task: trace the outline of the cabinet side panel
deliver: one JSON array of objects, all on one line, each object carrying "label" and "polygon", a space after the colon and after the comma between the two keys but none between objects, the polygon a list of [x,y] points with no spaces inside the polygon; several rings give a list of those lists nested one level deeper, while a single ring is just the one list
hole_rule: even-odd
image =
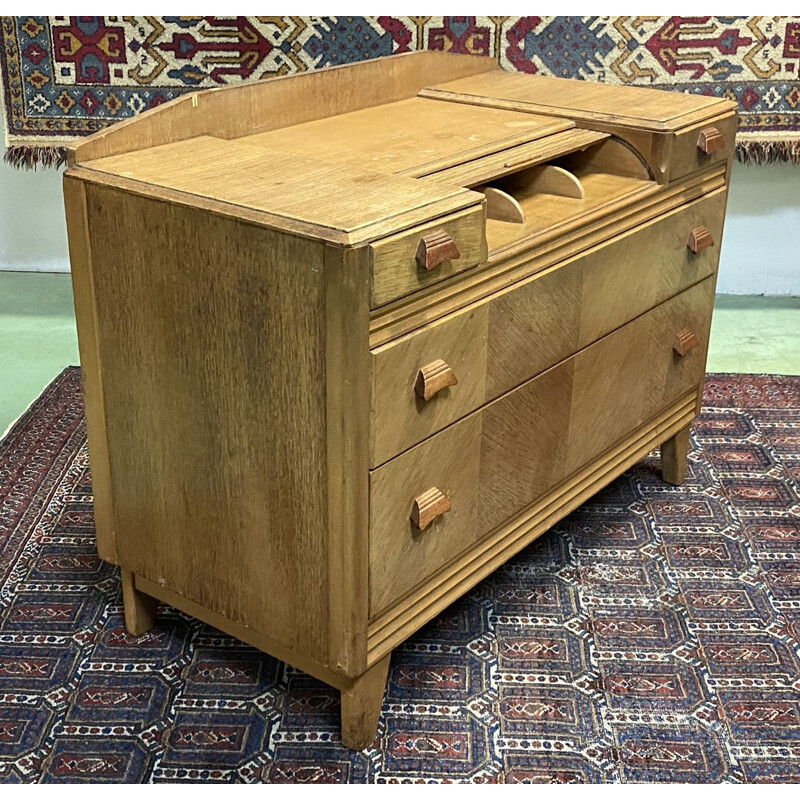
[{"label": "cabinet side panel", "polygon": [[327,431],[329,506],[329,571],[330,668],[351,677],[366,671],[366,638],[368,606],[369,444],[369,311],[370,265],[369,248],[329,249],[326,267],[327,332],[326,369],[328,427]]},{"label": "cabinet side panel", "polygon": [[110,472],[101,367],[97,339],[91,253],[87,223],[86,195],[83,183],[65,175],[63,185],[74,302],[79,344],[82,383],[94,501],[94,515],[98,552],[101,558],[112,563],[119,563],[113,521]]},{"label": "cabinet side panel", "polygon": [[87,185],[87,204],[95,283],[99,348],[102,360],[117,541],[121,564],[136,574],[259,634],[322,665],[327,663],[326,443],[324,246],[234,220],[97,185]]}]

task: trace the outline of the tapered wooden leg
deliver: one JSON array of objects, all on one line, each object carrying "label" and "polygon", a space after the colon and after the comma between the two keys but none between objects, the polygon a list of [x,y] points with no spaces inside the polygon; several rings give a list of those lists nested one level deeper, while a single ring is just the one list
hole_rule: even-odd
[{"label": "tapered wooden leg", "polygon": [[686,426],[661,445],[661,463],[663,480],[674,485],[681,485],[686,478],[687,460],[690,438],[690,426]]},{"label": "tapered wooden leg", "polygon": [[350,688],[341,691],[341,717],[342,741],[346,747],[356,750],[363,750],[371,744],[375,737],[387,679],[390,656],[386,656],[357,679]]},{"label": "tapered wooden leg", "polygon": [[146,632],[154,625],[158,604],[158,600],[137,590],[134,584],[134,574],[128,570],[121,569],[125,622],[126,629],[130,635],[138,636]]}]

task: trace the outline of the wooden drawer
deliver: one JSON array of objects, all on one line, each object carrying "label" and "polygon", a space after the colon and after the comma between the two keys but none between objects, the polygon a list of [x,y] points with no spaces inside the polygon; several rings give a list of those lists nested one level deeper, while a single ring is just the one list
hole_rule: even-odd
[{"label": "wooden drawer", "polygon": [[[669,180],[675,180],[698,170],[728,160],[734,150],[737,119],[735,113],[707,122],[675,132],[672,142],[669,172]],[[707,154],[704,148],[710,150]]]},{"label": "wooden drawer", "polygon": [[[480,205],[426,225],[413,228],[371,244],[372,271],[371,307],[377,307],[470,268],[486,260],[485,217],[484,205]],[[451,257],[457,251],[457,257]]]},{"label": "wooden drawer", "polygon": [[[674,295],[715,272],[718,261],[726,194],[722,190],[633,231],[575,260],[536,275],[465,310],[438,321],[372,351],[371,467],[377,466]],[[425,401],[414,390],[421,369],[441,361],[448,366],[459,383],[442,388]],[[715,244],[694,255],[686,245],[692,230],[705,226]],[[435,377],[442,385],[441,368]],[[437,387],[434,379],[428,393]]]},{"label": "wooden drawer", "polygon": [[[375,617],[501,524],[680,397],[697,387],[702,380],[714,293],[714,278],[708,278],[407,452],[371,472],[369,552],[370,576],[370,616]],[[438,488],[451,507],[420,531],[410,519],[415,500]],[[697,345],[681,356],[674,349],[680,331],[692,331]]]}]

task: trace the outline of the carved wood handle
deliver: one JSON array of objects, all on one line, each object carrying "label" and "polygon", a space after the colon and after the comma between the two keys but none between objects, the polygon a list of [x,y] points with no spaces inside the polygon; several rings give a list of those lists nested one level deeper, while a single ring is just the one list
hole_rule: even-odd
[{"label": "carved wood handle", "polygon": [[688,352],[699,345],[699,340],[693,331],[687,327],[677,332],[673,346],[674,351],[681,357],[685,356]]},{"label": "carved wood handle", "polygon": [[457,385],[459,381],[452,369],[440,358],[422,367],[418,372],[414,386],[415,392],[420,399],[427,401],[444,388]]},{"label": "carved wood handle", "polygon": [[714,245],[714,241],[708,229],[704,226],[699,226],[691,230],[687,242],[687,246],[693,253],[698,254],[705,249]]},{"label": "carved wood handle", "polygon": [[710,154],[718,150],[724,149],[725,145],[724,138],[718,129],[712,126],[701,130],[698,137],[697,146],[703,153]]},{"label": "carved wood handle", "polygon": [[437,517],[451,510],[451,505],[447,497],[437,488],[433,487],[422,494],[413,501],[410,517],[411,521],[414,526],[421,531],[425,530]]},{"label": "carved wood handle", "polygon": [[445,230],[441,229],[425,235],[420,240],[416,253],[416,260],[420,266],[427,270],[431,270],[447,260],[456,260],[460,258],[460,253],[454,240]]}]

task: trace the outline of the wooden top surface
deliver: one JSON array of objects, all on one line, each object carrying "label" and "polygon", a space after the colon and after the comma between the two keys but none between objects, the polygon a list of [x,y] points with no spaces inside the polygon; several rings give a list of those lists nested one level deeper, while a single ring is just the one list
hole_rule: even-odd
[{"label": "wooden top surface", "polygon": [[492,104],[497,102],[504,108],[526,109],[538,113],[563,115],[578,119],[602,121],[650,129],[670,131],[712,116],[725,113],[736,108],[732,102],[702,95],[576,80],[534,76],[497,70],[426,87],[419,94],[425,97]]},{"label": "wooden top surface", "polygon": [[198,93],[93,135],[75,148],[70,158],[74,175],[134,192],[214,209],[220,213],[337,244],[352,245],[370,241],[482,202],[482,196],[441,180],[415,180],[451,169],[450,179],[491,179],[491,170],[507,171],[505,156],[534,160],[539,148],[553,158],[576,148],[569,144],[578,126],[605,130],[614,125],[669,132],[732,110],[735,104],[703,96],[509,73],[492,67],[492,59],[419,52],[311,74]]},{"label": "wooden top surface", "polygon": [[[415,224],[421,217],[441,215],[482,202],[481,195],[458,187],[439,185],[406,177],[354,169],[351,164],[321,162],[308,157],[206,136],[202,136],[175,143],[90,161],[80,166],[86,178],[98,173],[144,183],[149,187],[175,191],[263,213],[272,217],[274,223],[303,235],[343,244],[353,244],[384,236]],[[149,196],[159,196],[151,188]]]},{"label": "wooden top surface", "polygon": [[101,158],[205,135],[226,139],[235,139],[414,97],[426,86],[499,68],[494,58],[426,50],[393,55],[306,72],[272,77],[188,93],[77,140],[67,149],[68,165],[74,166]]},{"label": "wooden top surface", "polygon": [[241,138],[239,142],[275,150],[289,151],[326,161],[351,162],[366,170],[419,175],[465,163],[476,158],[573,128],[575,123],[563,119],[500,109],[484,108],[416,97]]}]

